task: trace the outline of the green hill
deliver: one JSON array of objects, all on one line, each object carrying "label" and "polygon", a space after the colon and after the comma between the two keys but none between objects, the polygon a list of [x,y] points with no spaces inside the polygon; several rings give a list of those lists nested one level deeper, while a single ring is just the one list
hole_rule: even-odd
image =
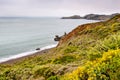
[{"label": "green hill", "polygon": [[120,15],[118,15],[107,21],[103,22],[92,23],[81,25],[76,28],[60,40],[60,41],[57,47],[44,54],[42,54],[38,56],[29,57],[25,59],[24,60],[11,65],[5,65],[1,64],[0,67],[0,80],[119,80],[120,78]]}]

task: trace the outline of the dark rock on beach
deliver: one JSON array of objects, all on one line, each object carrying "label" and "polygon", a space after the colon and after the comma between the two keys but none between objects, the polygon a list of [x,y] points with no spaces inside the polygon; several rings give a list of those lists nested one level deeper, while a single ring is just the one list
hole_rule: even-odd
[{"label": "dark rock on beach", "polygon": [[36,50],[40,50],[40,48],[36,48]]}]

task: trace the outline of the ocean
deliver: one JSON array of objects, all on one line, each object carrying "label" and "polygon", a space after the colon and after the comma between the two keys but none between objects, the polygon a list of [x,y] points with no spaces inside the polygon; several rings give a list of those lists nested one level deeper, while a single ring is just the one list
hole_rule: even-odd
[{"label": "ocean", "polygon": [[7,18],[0,18],[0,62],[3,62],[8,60],[17,58],[28,55],[32,54],[36,52],[36,48],[40,48],[42,50],[54,47],[59,43],[57,42],[55,42],[54,39],[55,35],[64,35],[65,32],[68,33],[73,29],[77,27],[79,25],[87,23],[95,22],[97,22],[93,20],[77,19],[64,19],[48,17],[34,18],[23,18],[25,17],[19,18],[20,17],[13,18],[9,17]]}]

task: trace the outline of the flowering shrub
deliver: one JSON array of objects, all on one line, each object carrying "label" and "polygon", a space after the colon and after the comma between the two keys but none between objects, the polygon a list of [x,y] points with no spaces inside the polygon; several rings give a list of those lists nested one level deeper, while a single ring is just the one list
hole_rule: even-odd
[{"label": "flowering shrub", "polygon": [[68,73],[64,75],[61,79],[62,80],[119,80],[120,78],[120,49],[116,49],[118,50],[111,50],[107,52],[104,53],[102,57],[103,58],[99,58],[93,61],[89,61],[83,66],[81,66],[77,69],[71,73]]}]

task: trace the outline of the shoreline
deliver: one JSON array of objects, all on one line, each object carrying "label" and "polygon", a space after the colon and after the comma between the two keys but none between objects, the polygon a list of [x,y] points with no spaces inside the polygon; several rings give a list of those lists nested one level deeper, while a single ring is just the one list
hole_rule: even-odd
[{"label": "shoreline", "polygon": [[40,48],[40,50],[37,50],[29,52],[25,52],[15,55],[5,58],[1,59],[0,64],[13,64],[17,62],[25,59],[26,58],[36,56],[41,54],[48,53],[48,51],[56,47],[58,44],[53,44],[51,45],[50,45]]},{"label": "shoreline", "polygon": [[21,61],[26,59],[27,58],[31,57],[35,57],[35,56],[47,53],[52,49],[56,47],[53,47],[51,48],[39,51],[35,53],[29,55],[18,57],[20,58],[11,59],[0,63],[1,64],[14,64]]}]

